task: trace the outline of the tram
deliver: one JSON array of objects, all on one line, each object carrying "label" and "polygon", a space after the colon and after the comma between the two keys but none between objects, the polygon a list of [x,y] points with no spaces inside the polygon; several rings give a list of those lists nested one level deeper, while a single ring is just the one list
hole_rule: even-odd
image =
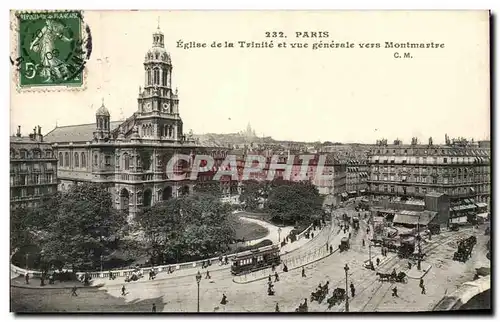
[{"label": "tram", "polygon": [[278,245],[271,245],[256,249],[243,252],[239,254],[232,259],[231,273],[234,275],[240,275],[264,269],[270,267],[274,265],[276,266],[281,263],[280,256],[280,250]]}]

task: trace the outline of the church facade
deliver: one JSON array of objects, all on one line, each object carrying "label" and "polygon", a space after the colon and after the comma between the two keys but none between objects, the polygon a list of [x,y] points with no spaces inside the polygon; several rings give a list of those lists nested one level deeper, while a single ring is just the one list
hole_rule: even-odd
[{"label": "church facade", "polygon": [[[59,180],[59,190],[67,190],[71,185],[83,182],[98,182],[107,186],[113,197],[115,207],[125,212],[132,218],[144,206],[150,206],[157,202],[192,192],[195,182],[186,180],[172,180],[167,176],[166,167],[170,159],[176,154],[194,155],[199,154],[210,154],[216,159],[224,159],[227,151],[200,146],[196,141],[183,133],[183,122],[180,116],[177,90],[172,91],[172,67],[171,58],[165,47],[163,33],[158,29],[153,35],[153,44],[146,54],[144,63],[145,75],[145,87],[139,90],[137,111],[125,121],[110,122],[111,115],[103,103],[96,113],[95,123],[70,126],[57,127],[45,136],[46,142],[52,143],[58,162],[57,172]],[[173,172],[187,172],[189,166],[187,162],[179,161]],[[205,181],[212,180],[201,173],[197,180]]]}]

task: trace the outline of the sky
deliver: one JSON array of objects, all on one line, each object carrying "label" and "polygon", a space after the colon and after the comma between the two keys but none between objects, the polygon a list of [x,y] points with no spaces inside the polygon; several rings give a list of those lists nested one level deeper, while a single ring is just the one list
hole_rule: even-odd
[{"label": "sky", "polygon": [[[186,133],[191,129],[196,133],[232,133],[244,130],[249,122],[259,136],[264,135],[283,140],[375,143],[376,139],[387,138],[390,143],[397,138],[408,144],[414,135],[424,142],[431,136],[436,144],[444,142],[444,136],[489,139],[490,118],[489,53],[488,16],[486,12],[348,12],[323,12],[137,11],[85,11],[84,20],[92,31],[93,53],[87,64],[85,88],[77,91],[16,91],[15,72],[12,68],[10,119],[11,135],[20,124],[25,135],[39,124],[45,134],[56,126],[93,123],[102,99],[110,112],[112,121],[126,118],[136,111],[139,86],[144,86],[144,55],[152,45],[152,33],[159,27],[164,34],[167,51],[171,54],[173,66],[172,86],[179,88],[180,112]],[[444,43],[444,49],[412,49],[360,48],[359,43],[381,43],[383,48],[386,41],[403,42]],[[260,42],[272,39],[275,48],[238,48],[237,41]],[[311,49],[312,44],[319,43],[354,43],[356,48]],[[182,49],[176,46],[177,41],[207,43],[207,48]],[[329,38],[302,38],[305,32],[328,32]],[[210,48],[213,41],[235,43],[235,48]],[[282,31],[286,38],[265,38],[267,31]],[[413,58],[394,58],[395,53],[410,52]],[[291,48],[291,43],[308,43],[309,48]],[[288,48],[277,48],[277,43],[286,41]],[[11,49],[12,57],[17,56],[14,42]],[[15,39],[15,29],[10,35]]]}]

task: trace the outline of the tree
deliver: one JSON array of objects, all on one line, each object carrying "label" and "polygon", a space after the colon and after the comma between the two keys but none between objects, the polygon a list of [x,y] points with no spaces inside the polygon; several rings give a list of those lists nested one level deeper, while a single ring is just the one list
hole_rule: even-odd
[{"label": "tree", "polygon": [[323,201],[323,196],[320,195],[316,187],[308,182],[303,183],[301,182],[297,183],[291,182],[288,184],[275,186],[270,192],[269,197],[266,203],[266,209],[268,210],[274,221],[280,221],[292,224],[295,223],[310,223],[323,217],[323,211],[322,207]]},{"label": "tree", "polygon": [[219,181],[210,181],[206,182],[200,182],[195,185],[193,189],[195,193],[201,193],[210,194],[219,197],[223,196],[222,195],[222,190]]},{"label": "tree", "polygon": [[238,199],[245,204],[245,209],[252,211],[258,209],[259,204],[265,190],[266,182],[259,182],[255,180],[248,180],[243,183],[241,193]]},{"label": "tree", "polygon": [[109,255],[116,248],[119,237],[124,234],[127,226],[125,215],[113,208],[111,194],[102,184],[87,183],[74,186],[67,192],[54,197],[58,200],[48,200],[46,205],[40,208],[47,209],[47,205],[58,205],[51,212],[46,214],[50,223],[47,227],[41,244],[46,260],[58,260],[77,268],[91,269],[99,264],[101,256]]},{"label": "tree", "polygon": [[208,257],[229,250],[229,244],[234,240],[234,230],[232,226],[231,207],[223,203],[216,197],[209,194],[196,193],[193,195],[185,196],[175,199],[170,199],[143,210],[137,215],[137,220],[144,233],[148,246],[148,251],[151,256],[160,260],[173,261],[178,260],[182,257],[186,259]]}]

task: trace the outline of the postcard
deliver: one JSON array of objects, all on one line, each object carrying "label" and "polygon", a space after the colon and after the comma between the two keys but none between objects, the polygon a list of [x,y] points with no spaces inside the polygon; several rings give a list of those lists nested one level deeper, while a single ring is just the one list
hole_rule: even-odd
[{"label": "postcard", "polygon": [[280,11],[12,10],[10,28],[10,294],[11,312],[53,312],[233,313],[357,313],[477,310],[491,312],[491,268],[490,19],[490,11]]}]

